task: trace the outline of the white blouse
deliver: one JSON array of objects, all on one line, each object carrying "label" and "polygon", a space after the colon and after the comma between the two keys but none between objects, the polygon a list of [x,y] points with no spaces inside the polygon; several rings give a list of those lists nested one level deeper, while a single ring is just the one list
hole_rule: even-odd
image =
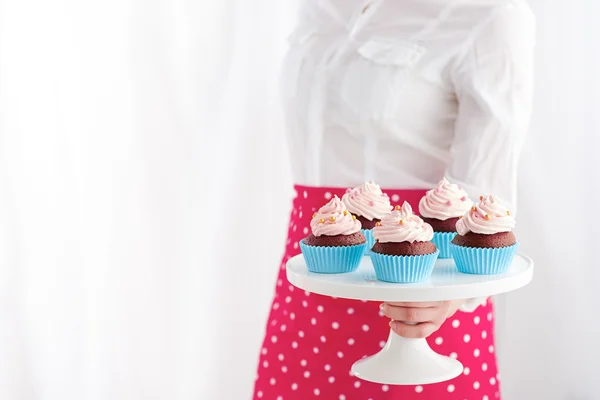
[{"label": "white blouse", "polygon": [[521,0],[307,0],[301,8],[301,21],[290,38],[291,46],[285,59],[282,85],[294,179],[296,183],[314,186],[351,186],[372,179],[385,188],[432,188],[444,175],[452,182],[460,184],[474,197],[491,192],[515,206],[517,162],[529,121],[532,99],[535,23],[530,7]]}]

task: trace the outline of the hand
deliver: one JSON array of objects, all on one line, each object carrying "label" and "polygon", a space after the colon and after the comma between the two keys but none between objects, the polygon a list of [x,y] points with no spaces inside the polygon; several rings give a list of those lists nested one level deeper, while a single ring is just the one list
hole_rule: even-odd
[{"label": "hand", "polygon": [[391,319],[390,326],[395,333],[406,338],[426,338],[440,328],[447,318],[451,317],[464,302],[463,300],[456,300],[452,301],[432,302],[421,302],[383,303],[380,307],[385,316]]}]

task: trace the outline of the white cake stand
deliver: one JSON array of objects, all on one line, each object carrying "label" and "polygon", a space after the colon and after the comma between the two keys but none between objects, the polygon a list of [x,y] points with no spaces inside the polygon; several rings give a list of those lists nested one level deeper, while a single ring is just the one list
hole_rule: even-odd
[{"label": "white cake stand", "polygon": [[[365,256],[357,271],[344,274],[316,274],[308,271],[303,256],[298,254],[287,262],[287,279],[296,287],[313,293],[349,299],[381,301],[412,302],[444,301],[449,300],[483,297],[512,291],[527,285],[533,277],[533,263],[531,259],[519,253],[506,273],[498,275],[471,275],[458,272],[452,259],[438,259],[430,280],[426,282],[413,284],[396,284],[377,281],[370,258]],[[464,367],[458,360],[435,353],[430,347],[425,339],[407,339],[390,332],[387,343],[379,353],[355,362],[352,368],[352,373],[361,379],[384,384],[407,385],[419,385],[440,382],[454,378],[462,373]]]}]

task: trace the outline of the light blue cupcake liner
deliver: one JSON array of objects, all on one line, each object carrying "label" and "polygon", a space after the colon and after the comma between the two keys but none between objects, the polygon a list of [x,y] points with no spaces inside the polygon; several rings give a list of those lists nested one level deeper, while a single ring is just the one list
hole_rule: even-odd
[{"label": "light blue cupcake liner", "polygon": [[440,251],[427,255],[409,256],[404,256],[386,255],[374,252],[371,253],[371,258],[377,279],[388,282],[397,283],[415,283],[425,281],[429,279]]},{"label": "light blue cupcake liner", "polygon": [[361,229],[361,231],[364,235],[366,239],[366,244],[365,255],[370,256],[372,252],[372,250],[371,250],[375,243],[375,240],[373,236],[372,231],[371,229]]},{"label": "light blue cupcake liner", "polygon": [[518,242],[511,246],[499,248],[475,248],[456,245],[451,242],[450,246],[452,254],[458,270],[462,273],[484,275],[491,275],[504,273],[510,266],[518,248]]},{"label": "light blue cupcake liner", "polygon": [[432,241],[440,252],[439,257],[441,259],[447,259],[452,258],[450,247],[450,243],[455,236],[456,236],[456,232],[434,232],[434,235]]},{"label": "light blue cupcake liner", "polygon": [[348,246],[326,246],[328,247],[305,245],[304,240],[300,240],[300,247],[306,263],[307,267],[310,272],[328,274],[346,273],[355,271],[358,267],[362,259],[367,244],[363,244]]}]

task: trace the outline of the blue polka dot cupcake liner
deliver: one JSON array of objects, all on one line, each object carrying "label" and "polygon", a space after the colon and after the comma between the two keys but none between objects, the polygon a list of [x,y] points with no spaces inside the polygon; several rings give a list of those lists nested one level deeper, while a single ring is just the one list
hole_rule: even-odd
[{"label": "blue polka dot cupcake liner", "polygon": [[309,271],[314,273],[331,274],[347,273],[355,271],[359,266],[364,254],[366,248],[366,244],[347,246],[313,246],[305,244],[303,239],[300,243],[300,247]]},{"label": "blue polka dot cupcake liner", "polygon": [[456,236],[457,232],[434,232],[434,235],[432,241],[440,252],[439,257],[441,259],[447,259],[452,258],[452,254],[450,248],[451,240]]},{"label": "blue polka dot cupcake liner", "polygon": [[463,273],[481,275],[490,275],[501,274],[507,271],[511,265],[518,248],[518,242],[511,246],[499,248],[474,248],[456,245],[451,242],[450,246],[453,257],[458,270]]},{"label": "blue polka dot cupcake liner", "polygon": [[366,239],[366,245],[365,254],[366,256],[370,256],[372,252],[372,250],[371,250],[375,243],[375,240],[373,236],[372,231],[371,229],[361,229],[361,233],[362,232]]},{"label": "blue polka dot cupcake liner", "polygon": [[429,279],[432,273],[439,254],[438,249],[436,252],[428,255],[404,256],[388,255],[372,252],[371,258],[377,279],[382,281],[394,283],[416,283],[425,281]]}]

